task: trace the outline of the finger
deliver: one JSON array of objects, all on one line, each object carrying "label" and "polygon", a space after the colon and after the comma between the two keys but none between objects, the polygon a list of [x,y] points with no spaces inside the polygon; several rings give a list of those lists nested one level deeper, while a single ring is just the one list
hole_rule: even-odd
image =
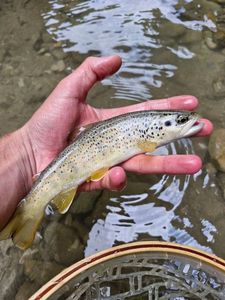
[{"label": "finger", "polygon": [[195,155],[180,155],[158,156],[150,156],[142,154],[134,157],[128,160],[121,165],[126,171],[134,172],[142,174],[162,174],[160,173],[167,174],[193,174],[197,172],[201,169],[202,165],[201,159]]},{"label": "finger", "polygon": [[185,96],[177,96],[169,98],[158,100],[151,100],[142,102],[138,104],[123,107],[110,109],[100,109],[99,112],[101,115],[102,119],[107,119],[111,117],[130,112],[142,110],[192,110],[196,109],[198,105],[198,101],[196,97],[188,95],[183,95]]},{"label": "finger", "polygon": [[83,102],[86,98],[87,94],[91,88],[96,82],[104,79],[104,78],[113,74],[120,68],[122,62],[120,57],[116,55],[105,57],[89,57],[72,73],[61,81],[57,87],[54,91],[54,97],[60,96],[60,98],[70,98],[77,99]]},{"label": "finger", "polygon": [[211,134],[213,130],[213,125],[209,120],[205,119],[201,119],[200,122],[204,123],[204,126],[201,131],[196,134],[195,136],[206,136]]},{"label": "finger", "polygon": [[99,189],[105,189],[114,190],[114,191],[123,189],[126,185],[126,174],[123,168],[122,168],[118,166],[109,170],[102,180],[95,182],[91,182],[85,183],[79,187],[79,191],[89,191]]}]

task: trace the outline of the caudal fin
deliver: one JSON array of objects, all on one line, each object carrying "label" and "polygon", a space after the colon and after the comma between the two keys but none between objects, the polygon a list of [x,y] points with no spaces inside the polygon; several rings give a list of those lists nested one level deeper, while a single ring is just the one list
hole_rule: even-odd
[{"label": "caudal fin", "polygon": [[13,238],[12,239],[15,245],[19,247],[20,249],[24,250],[30,247],[35,237],[36,232],[43,218],[44,214],[44,213],[37,215],[31,217],[25,214],[23,208],[20,206],[18,206],[12,218],[2,231],[0,233],[0,240],[4,240],[9,238]]}]

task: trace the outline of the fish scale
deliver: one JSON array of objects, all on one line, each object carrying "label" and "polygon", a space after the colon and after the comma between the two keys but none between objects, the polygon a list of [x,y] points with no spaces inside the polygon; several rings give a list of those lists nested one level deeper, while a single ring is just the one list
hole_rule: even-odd
[{"label": "fish scale", "polygon": [[0,240],[12,237],[13,242],[20,248],[25,249],[29,247],[32,243],[36,233],[44,216],[45,209],[50,202],[60,213],[65,213],[69,208],[74,198],[78,186],[86,181],[92,181],[100,180],[106,173],[109,168],[122,162],[140,153],[153,152],[155,148],[180,138],[192,135],[198,132],[203,127],[202,123],[195,123],[200,119],[199,115],[194,112],[180,111],[154,111],[146,110],[144,111],[134,112],[118,116],[95,124],[90,128],[85,130],[76,138],[74,142],[64,149],[60,155],[42,172],[30,192],[21,202],[18,206],[12,218],[6,226],[0,233]]}]

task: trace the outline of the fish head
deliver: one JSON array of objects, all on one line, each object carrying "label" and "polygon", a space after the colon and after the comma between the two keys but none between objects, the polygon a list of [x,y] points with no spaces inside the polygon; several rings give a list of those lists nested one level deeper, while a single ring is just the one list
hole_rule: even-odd
[{"label": "fish head", "polygon": [[197,133],[203,128],[204,124],[201,122],[199,122],[200,118],[200,114],[199,116],[196,112],[182,111],[171,111],[169,112],[163,112],[160,118],[160,126],[156,126],[160,129],[157,135],[159,137],[158,144],[160,146],[168,143],[175,140],[186,137],[189,137],[196,134]]}]

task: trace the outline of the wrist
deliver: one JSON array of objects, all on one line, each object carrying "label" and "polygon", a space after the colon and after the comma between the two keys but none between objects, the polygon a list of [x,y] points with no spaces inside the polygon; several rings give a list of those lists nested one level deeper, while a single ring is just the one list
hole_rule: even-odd
[{"label": "wrist", "polygon": [[0,215],[0,228],[5,225],[10,217],[13,213],[17,205],[20,201],[29,191],[31,187],[32,183],[32,177],[35,171],[34,164],[35,161],[32,158],[32,153],[29,141],[26,132],[24,127],[12,133],[5,136],[0,139],[0,166],[1,164],[0,173],[0,208],[1,206]]}]

